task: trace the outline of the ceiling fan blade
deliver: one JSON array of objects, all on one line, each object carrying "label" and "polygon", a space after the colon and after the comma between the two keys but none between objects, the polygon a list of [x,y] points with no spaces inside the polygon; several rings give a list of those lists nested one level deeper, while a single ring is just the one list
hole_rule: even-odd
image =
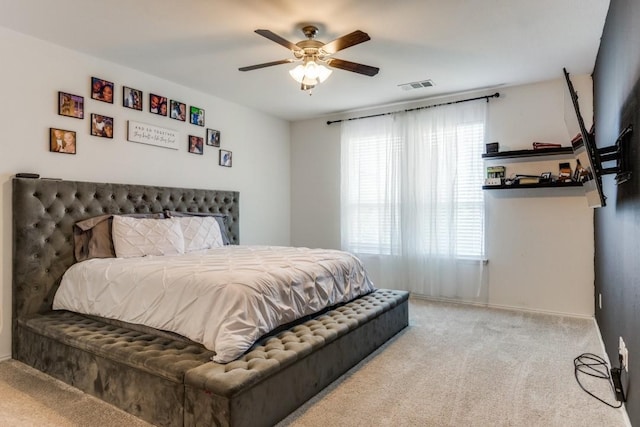
[{"label": "ceiling fan blade", "polygon": [[368,34],[359,30],[357,30],[351,33],[334,40],[324,45],[321,49],[328,54],[332,54],[336,52],[361,43],[370,40],[370,38]]},{"label": "ceiling fan blade", "polygon": [[263,29],[259,29],[254,32],[287,48],[293,51],[297,51],[302,50],[297,45],[285,39],[269,30]]},{"label": "ceiling fan blade", "polygon": [[285,60],[280,60],[276,61],[248,66],[239,68],[239,71],[249,71],[262,68],[278,65],[288,63],[294,62],[294,60],[292,59],[283,59]]},{"label": "ceiling fan blade", "polygon": [[361,64],[343,60],[335,58],[331,58],[327,60],[327,65],[332,67],[341,69],[365,75],[370,76],[375,76],[379,72],[379,68]]}]

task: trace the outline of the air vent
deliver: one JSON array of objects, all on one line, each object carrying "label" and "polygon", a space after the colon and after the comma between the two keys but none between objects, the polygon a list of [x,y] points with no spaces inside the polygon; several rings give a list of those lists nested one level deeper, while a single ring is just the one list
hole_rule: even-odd
[{"label": "air vent", "polygon": [[410,90],[423,88],[435,86],[432,80],[423,80],[425,81],[421,81],[408,83],[397,85],[400,87],[405,91]]}]

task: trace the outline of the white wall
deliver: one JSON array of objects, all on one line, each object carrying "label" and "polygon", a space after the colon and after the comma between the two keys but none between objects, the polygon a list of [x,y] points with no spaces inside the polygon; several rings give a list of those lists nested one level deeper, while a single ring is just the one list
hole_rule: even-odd
[{"label": "white wall", "polygon": [[[72,180],[144,184],[181,187],[232,190],[240,191],[240,237],[242,243],[288,245],[290,241],[290,169],[289,164],[290,131],[288,122],[193,90],[162,79],[53,45],[0,27],[0,48],[3,58],[0,68],[0,91],[3,101],[0,105],[0,202],[0,284],[0,359],[11,356],[11,267],[12,263],[11,200],[11,176],[18,172],[34,172],[46,177],[55,177]],[[206,146],[203,156],[187,153],[187,135],[205,136],[205,128],[148,113],[148,92],[153,92],[205,109],[206,126],[221,131],[222,148],[233,151],[233,168],[218,167],[218,149]],[[180,143],[177,151],[126,141],[126,120],[134,120],[179,131]],[[77,154],[71,155],[49,152],[49,126],[78,131]],[[85,120],[57,115],[57,91],[65,91],[85,97]],[[115,103],[111,104],[90,100],[89,88],[92,75],[115,82]],[[115,117],[114,140],[93,137],[89,133],[91,112]],[[136,111],[122,107],[122,85],[145,91],[144,111]]]},{"label": "white wall", "polygon": [[[581,188],[550,190],[523,190],[485,191],[486,209],[486,240],[489,286],[488,305],[587,316],[593,316],[593,257],[594,253],[593,212],[587,205]],[[292,123],[291,134],[291,233],[293,246],[340,248],[340,124],[327,125],[325,121],[431,104],[493,93],[483,92],[453,98],[424,101]],[[489,107],[488,141],[500,141],[501,150],[530,149],[533,141],[556,142],[569,146],[569,137],[564,120],[564,79],[500,89],[500,98],[491,100]],[[525,173],[558,172],[558,164],[562,159],[555,158],[548,161],[502,162],[507,168],[507,173]],[[573,81],[580,95],[581,107],[586,121],[592,121],[591,82],[589,76],[581,76]],[[378,287],[393,287],[393,284],[379,283]]]}]

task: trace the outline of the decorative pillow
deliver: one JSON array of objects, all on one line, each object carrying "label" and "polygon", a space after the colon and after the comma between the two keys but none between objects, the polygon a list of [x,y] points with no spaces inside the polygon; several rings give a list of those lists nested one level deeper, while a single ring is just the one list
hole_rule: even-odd
[{"label": "decorative pillow", "polygon": [[215,218],[219,225],[220,232],[222,237],[223,245],[231,245],[230,239],[227,233],[227,228],[229,217],[229,215],[220,213],[211,213],[189,212],[170,211],[166,210],[164,213],[167,218],[195,217],[211,217]]},{"label": "decorative pillow", "polygon": [[186,216],[188,217],[171,218],[180,224],[184,237],[185,252],[188,252],[224,246],[219,224],[215,217]]},{"label": "decorative pillow", "polygon": [[[113,215],[107,214],[94,217],[77,222],[73,227],[74,249],[75,258],[77,262],[94,258],[112,258],[116,257],[112,237],[112,227]],[[135,218],[154,218],[159,219],[164,218],[164,213],[137,213],[133,214],[124,214],[124,216]]]},{"label": "decorative pillow", "polygon": [[140,257],[150,255],[166,255],[181,254],[185,252],[184,241],[184,236],[179,223],[172,219],[158,219],[136,218],[118,216],[114,216],[113,221],[113,242],[116,255],[119,258],[123,258]]}]

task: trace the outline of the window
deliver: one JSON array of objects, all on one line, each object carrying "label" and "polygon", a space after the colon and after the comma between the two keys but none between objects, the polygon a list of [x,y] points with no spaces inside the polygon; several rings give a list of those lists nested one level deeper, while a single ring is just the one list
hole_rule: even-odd
[{"label": "window", "polygon": [[360,254],[462,258],[478,259],[484,257],[484,200],[482,189],[484,170],[481,156],[484,144],[486,106],[477,112],[456,106],[447,107],[344,123],[342,133],[342,245],[344,249]]}]

